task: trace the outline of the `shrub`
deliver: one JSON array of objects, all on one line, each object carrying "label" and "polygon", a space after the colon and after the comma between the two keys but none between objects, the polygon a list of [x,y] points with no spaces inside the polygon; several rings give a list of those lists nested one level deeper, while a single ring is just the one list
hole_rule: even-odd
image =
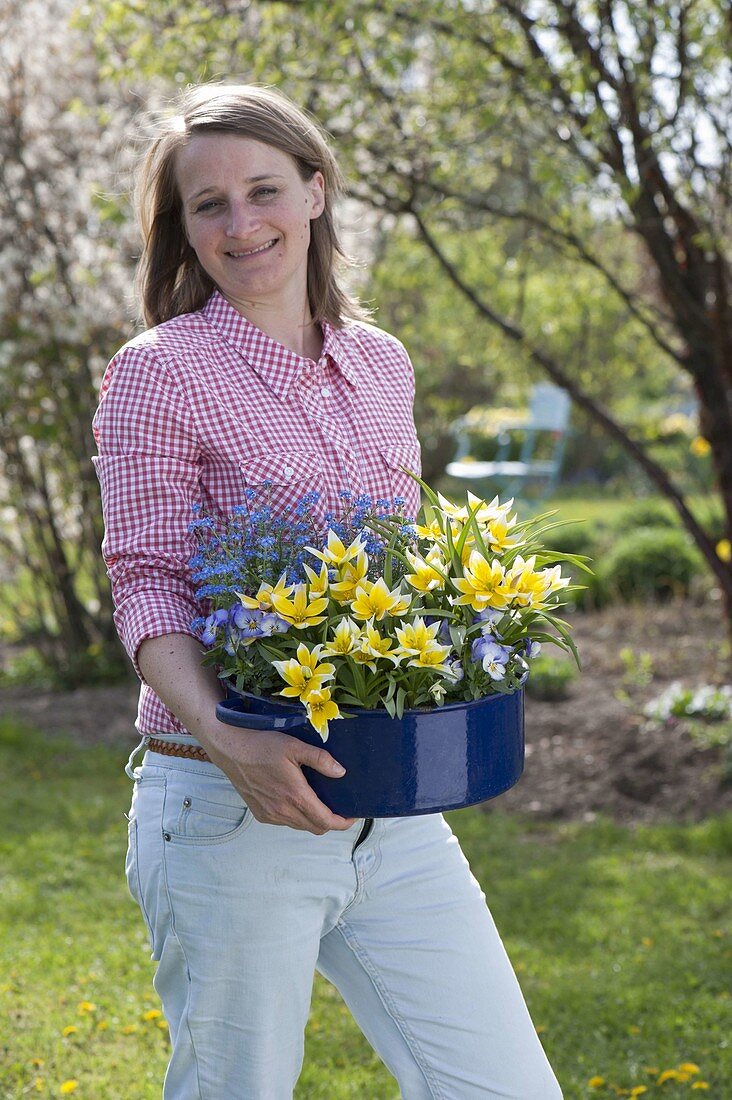
[{"label": "shrub", "polygon": [[702,572],[702,561],[684,531],[662,526],[639,528],[618,539],[610,548],[603,562],[602,575],[609,589],[625,600],[654,598],[661,599],[688,594],[692,579]]},{"label": "shrub", "polygon": [[610,525],[613,530],[622,533],[631,532],[637,529],[651,527],[680,528],[680,522],[671,505],[667,502],[654,498],[640,499],[624,509],[612,519]]},{"label": "shrub", "polygon": [[564,553],[594,556],[598,546],[599,536],[597,525],[586,521],[581,521],[566,524],[553,530],[550,539],[552,546]]},{"label": "shrub", "polygon": [[531,671],[526,684],[526,692],[534,698],[546,701],[557,701],[566,698],[569,694],[570,685],[577,678],[577,672],[574,666],[567,660],[562,658],[540,655],[531,661]]},{"label": "shrub", "polygon": [[571,606],[585,610],[604,606],[608,601],[608,594],[602,577],[597,573],[597,562],[600,556],[604,533],[596,522],[583,521],[559,527],[552,534],[551,545],[563,553],[580,555],[589,558],[587,565],[594,572],[590,574],[568,563],[562,567],[563,574],[570,577],[572,583],[583,586],[581,590],[570,593],[567,598]]}]

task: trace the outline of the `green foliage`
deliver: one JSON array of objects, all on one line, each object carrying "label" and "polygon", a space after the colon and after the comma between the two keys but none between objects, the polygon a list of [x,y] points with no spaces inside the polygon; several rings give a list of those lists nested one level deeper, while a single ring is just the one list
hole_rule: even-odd
[{"label": "green foliage", "polygon": [[684,532],[667,527],[642,527],[629,532],[612,543],[602,565],[603,576],[609,588],[623,599],[666,598],[673,596],[688,595],[693,578],[701,572],[703,563]]},{"label": "green foliage", "polygon": [[[589,556],[593,557],[597,550],[600,534],[598,522],[581,521],[564,523],[553,531],[553,544],[564,553]],[[561,513],[556,521],[561,522]]]},{"label": "green foliage", "polygon": [[669,503],[658,498],[638,499],[611,519],[610,526],[613,531],[623,534],[640,528],[653,527],[680,528],[678,517]]},{"label": "green foliage", "polygon": [[624,670],[622,682],[626,687],[645,687],[652,682],[654,675],[654,669],[653,654],[643,651],[637,652],[630,646],[621,648],[619,654]]},{"label": "green foliage", "polygon": [[67,652],[64,657],[55,657],[51,662],[41,649],[33,646],[21,646],[7,660],[4,668],[0,668],[0,687],[27,686],[31,688],[49,688],[60,691],[69,690],[79,687],[115,683],[130,677],[131,671],[128,659],[117,642],[106,645],[93,643],[84,650],[73,649]]},{"label": "green foliage", "polygon": [[[576,379],[622,415],[642,403],[656,400],[673,386],[673,374],[641,325],[608,295],[601,276],[569,258],[552,256],[531,237],[519,240],[511,223],[472,228],[470,233],[449,235],[449,256],[469,284],[491,295],[503,313],[518,316],[532,339],[543,347],[550,332],[552,348]],[[536,375],[522,347],[506,342],[493,326],[476,316],[471,302],[451,283],[406,225],[389,231],[363,290],[367,299],[378,304],[377,323],[400,336],[411,353],[417,377],[415,415],[423,445],[427,480],[436,475],[455,449],[449,437],[450,423],[476,405],[524,407]],[[608,477],[627,475],[629,460],[623,452],[580,416],[578,429],[569,439],[564,469],[576,475]],[[474,432],[470,454],[479,459],[495,457],[495,439]],[[632,279],[638,263],[632,255],[617,248],[617,261]],[[611,230],[598,231],[597,247],[615,247]],[[647,365],[640,377],[635,366],[640,359]],[[588,314],[594,320],[588,336]]]},{"label": "green foliage", "polygon": [[578,674],[576,668],[566,659],[541,654],[531,661],[531,671],[526,684],[526,690],[529,695],[537,699],[547,701],[561,701],[569,696],[572,683],[577,679]]}]

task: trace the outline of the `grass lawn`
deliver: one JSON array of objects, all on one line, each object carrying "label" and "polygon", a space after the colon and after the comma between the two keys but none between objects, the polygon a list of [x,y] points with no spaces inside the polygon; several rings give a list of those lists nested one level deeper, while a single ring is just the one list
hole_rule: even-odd
[{"label": "grass lawn", "polygon": [[[449,815],[483,887],[521,980],[534,1019],[569,1100],[620,1095],[654,1097],[705,1096],[719,1100],[732,1096],[732,1002],[730,995],[729,873],[732,862],[732,819],[716,820],[695,826],[668,826],[631,830],[600,821],[585,825],[530,825],[504,815],[472,809]],[[0,1098],[71,1095],[96,1100],[157,1100],[166,1062],[167,1033],[151,983],[153,968],[142,923],[123,876],[129,782],[123,771],[124,753],[100,747],[82,752],[6,720],[0,723],[0,762],[4,790],[0,818]],[[307,1036],[306,1065],[296,1092],[297,1100],[397,1100],[397,1087],[358,1032],[335,990],[318,978]],[[658,1083],[665,1071],[677,1077]]]}]

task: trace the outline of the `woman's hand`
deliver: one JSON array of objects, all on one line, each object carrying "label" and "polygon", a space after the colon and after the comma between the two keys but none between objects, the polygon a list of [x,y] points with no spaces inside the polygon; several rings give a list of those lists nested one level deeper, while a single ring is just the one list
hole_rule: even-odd
[{"label": "woman's hand", "polygon": [[310,746],[294,737],[273,731],[234,729],[215,720],[215,707],[224,692],[212,669],[201,665],[202,651],[199,641],[188,635],[170,634],[144,640],[140,647],[137,659],[143,676],[163,702],[201,743],[214,763],[224,771],[258,821],[304,830],[320,835],[332,829],[347,830],[357,819],[347,819],[332,813],[318,798],[303,775],[302,766],[306,765],[332,778],[339,778],[345,772],[326,750]]},{"label": "woman's hand", "polygon": [[302,771],[304,764],[331,778],[340,778],[345,772],[341,765],[324,749],[313,747],[291,736],[279,732],[228,728],[222,724],[218,730],[209,727],[201,738],[212,761],[224,771],[258,821],[268,824],[283,825],[321,835],[330,830],[345,830],[351,827],[356,819],[343,818],[329,810],[310,787]]}]

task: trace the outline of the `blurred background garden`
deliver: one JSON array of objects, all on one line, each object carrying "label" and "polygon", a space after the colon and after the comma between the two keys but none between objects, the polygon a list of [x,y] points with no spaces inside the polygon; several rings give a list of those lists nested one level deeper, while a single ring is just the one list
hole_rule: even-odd
[{"label": "blurred background garden", "polygon": [[[732,1096],[729,873],[732,862],[732,313],[731,276],[732,26],[725,0],[506,0],[6,0],[0,8],[0,435],[0,768],[5,779],[0,824],[0,1097],[67,1095],[105,1100],[146,1100],[159,1095],[169,1038],[152,987],[147,938],[122,875],[130,788],[122,768],[134,743],[135,687],[114,631],[108,584],[99,550],[103,532],[90,426],[104,365],[138,328],[132,283],[139,244],[128,198],[131,174],[150,116],[190,81],[239,79],[277,85],[326,126],[349,182],[339,214],[354,265],[349,283],[374,310],[374,322],[403,340],[416,366],[416,420],[426,480],[449,495],[513,496],[522,515],[551,512],[555,548],[591,557],[593,572],[565,610],[582,656],[582,673],[558,651],[537,658],[527,692],[527,770],[517,787],[491,804],[449,815],[487,896],[567,1099],[622,1096]],[[298,1098],[396,1100],[397,1088],[357,1031],[334,989],[317,979]]]}]

